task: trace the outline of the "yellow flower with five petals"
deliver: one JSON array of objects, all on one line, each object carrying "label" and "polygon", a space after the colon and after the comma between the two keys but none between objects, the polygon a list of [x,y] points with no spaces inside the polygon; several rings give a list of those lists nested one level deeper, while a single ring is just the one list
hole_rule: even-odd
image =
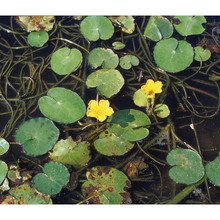
[{"label": "yellow flower with five petals", "polygon": [[155,83],[152,79],[148,79],[145,85],[144,84],[141,88],[145,93],[147,98],[153,99],[155,98],[155,94],[161,93],[162,91],[162,87],[163,85],[161,81],[155,81]]},{"label": "yellow flower with five petals", "polygon": [[109,101],[107,100],[100,100],[99,102],[95,100],[90,100],[88,104],[88,107],[86,115],[89,117],[93,117],[97,119],[101,122],[102,122],[108,117],[106,116],[111,116],[114,112],[114,111],[110,105]]}]

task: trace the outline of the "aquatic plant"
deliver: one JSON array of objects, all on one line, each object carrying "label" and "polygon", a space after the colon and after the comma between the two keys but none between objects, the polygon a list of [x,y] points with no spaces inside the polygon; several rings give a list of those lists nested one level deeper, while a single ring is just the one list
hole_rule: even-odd
[{"label": "aquatic plant", "polygon": [[130,194],[128,193],[127,189],[130,188],[130,182],[126,175],[122,172],[119,170],[115,168],[111,168],[102,166],[97,166],[99,167],[94,167],[86,173],[87,180],[83,183],[82,187],[82,191],[85,196],[90,203],[101,204],[127,204],[131,202]]},{"label": "aquatic plant", "polygon": [[89,117],[93,117],[97,119],[101,122],[104,122],[102,121],[106,120],[107,116],[111,116],[114,112],[114,111],[110,105],[109,101],[107,100],[100,100],[99,102],[95,100],[90,100],[88,104],[88,109],[86,115]]},{"label": "aquatic plant", "polygon": [[[189,202],[193,200],[202,202],[192,193],[195,187],[202,187],[204,195],[202,203],[219,202],[215,195],[219,185],[218,172],[219,158],[207,160],[197,133],[197,125],[217,115],[220,107],[220,90],[217,82],[219,75],[219,56],[217,48],[218,39],[215,26],[202,16],[152,16],[148,17],[116,16],[79,16],[47,17],[48,26],[42,26],[41,20],[45,16],[26,16],[25,20],[31,23],[25,30],[16,25],[18,18],[8,17],[9,25],[0,23],[1,38],[0,81],[0,114],[2,125],[0,143],[0,203],[7,204],[40,204],[63,203],[79,204],[86,203],[108,204],[137,203],[152,204]],[[182,136],[182,128],[190,128],[197,142],[191,145]],[[212,42],[201,42],[205,37],[213,38]]]},{"label": "aquatic plant", "polygon": [[45,164],[43,168],[43,173],[39,173],[33,177],[33,183],[37,190],[48,195],[54,195],[60,192],[63,187],[69,182],[70,175],[67,168],[61,163],[57,162],[50,162],[46,164]]}]

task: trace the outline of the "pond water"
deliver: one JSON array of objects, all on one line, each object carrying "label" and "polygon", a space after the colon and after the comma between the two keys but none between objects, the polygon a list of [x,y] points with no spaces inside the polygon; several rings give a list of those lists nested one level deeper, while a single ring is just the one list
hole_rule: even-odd
[{"label": "pond water", "polygon": [[[6,173],[0,172],[0,203],[20,203],[87,204],[95,203],[164,204],[171,203],[194,204],[218,204],[220,191],[220,175],[214,166],[216,180],[213,180],[205,170],[206,165],[218,158],[220,146],[220,120],[219,111],[220,103],[219,74],[220,50],[220,17],[186,16],[166,16],[162,17],[146,16],[101,16],[103,21],[95,16],[90,20],[85,16],[56,16],[42,22],[42,16],[30,16],[25,19],[33,26],[28,26],[21,17],[11,16],[1,16],[0,23],[0,136],[10,144],[9,150],[0,156],[0,161],[8,166]],[[167,156],[173,149],[183,149],[196,153],[202,165],[201,177],[189,184],[176,181],[170,175],[170,170],[175,164],[168,163]],[[114,112],[113,116],[109,115],[103,122],[86,114],[90,100],[108,100]],[[48,119],[59,131],[57,138],[48,151],[41,146],[51,141],[51,137],[45,138],[52,129],[44,130],[43,121],[39,126],[39,135],[36,131],[37,123],[20,132],[22,137],[18,135],[20,129],[29,119]],[[162,82],[162,89],[159,93],[152,89],[154,96],[146,101],[140,97],[137,102],[133,96],[149,79]],[[51,97],[56,105],[44,105],[43,100],[49,98],[48,91],[56,87],[61,87],[78,95],[82,101],[77,102],[75,98],[64,100],[70,96],[76,97],[72,93],[61,95]],[[195,177],[198,169],[193,161],[182,155],[184,161],[179,165],[187,175]],[[172,55],[168,56],[169,51],[165,48],[158,55],[156,49],[167,39],[176,40],[178,44],[172,48]],[[165,104],[170,112],[164,117],[159,117],[155,109],[155,104]],[[34,146],[25,145],[35,139],[46,140],[39,148],[43,148],[44,154],[34,150]],[[183,33],[177,27],[187,21],[192,28],[196,27],[195,33]],[[18,187],[30,185],[35,191],[30,193],[31,199],[24,196]],[[58,56],[57,63],[53,64],[54,54],[62,48],[68,48],[66,52]],[[61,166],[64,172],[55,169],[51,172],[45,169],[48,164]],[[74,67],[68,72],[59,69],[66,62]],[[185,52],[185,48],[180,47],[180,41],[190,44],[191,52]],[[197,45],[204,49],[199,56],[201,60],[195,60]],[[61,147],[53,158],[51,155],[58,141]],[[68,181],[62,183],[62,176],[67,171]],[[202,58],[207,49],[211,55],[208,59]],[[34,200],[35,196],[42,193],[44,199]],[[46,32],[48,37],[44,43],[41,34]],[[98,48],[102,49],[92,57],[91,52]],[[81,59],[74,54],[71,62],[71,53],[81,53]],[[30,40],[30,34],[37,31],[37,35]],[[74,145],[81,149],[72,153]],[[129,61],[122,60],[126,55],[130,55]],[[107,70],[109,77],[101,78]],[[64,156],[60,156],[61,151],[68,151]],[[120,42],[118,49],[113,43]],[[80,117],[74,121],[71,116]],[[173,32],[167,33],[168,26]],[[43,180],[49,184],[42,186]],[[190,55],[193,59],[187,64]],[[86,142],[88,147],[79,144]],[[55,184],[53,189],[47,186]],[[72,139],[68,144],[64,141]],[[177,66],[171,66],[177,61]],[[121,111],[128,109],[129,113]],[[62,63],[62,58],[66,58]]]}]

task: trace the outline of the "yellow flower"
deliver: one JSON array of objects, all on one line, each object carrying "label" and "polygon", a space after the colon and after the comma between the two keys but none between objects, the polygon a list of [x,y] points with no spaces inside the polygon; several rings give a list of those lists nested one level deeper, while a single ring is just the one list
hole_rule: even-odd
[{"label": "yellow flower", "polygon": [[102,122],[108,117],[106,116],[111,116],[114,112],[114,110],[109,106],[110,104],[108,100],[101,100],[98,102],[95,100],[90,100],[90,103],[89,101],[88,106],[87,113],[86,113],[88,117],[92,117],[96,118],[101,122]]},{"label": "yellow flower", "polygon": [[141,88],[145,93],[148,99],[149,98],[153,99],[155,98],[155,94],[161,93],[162,91],[162,87],[163,85],[161,81],[156,81],[155,83],[152,79],[148,79],[145,85],[144,84]]}]

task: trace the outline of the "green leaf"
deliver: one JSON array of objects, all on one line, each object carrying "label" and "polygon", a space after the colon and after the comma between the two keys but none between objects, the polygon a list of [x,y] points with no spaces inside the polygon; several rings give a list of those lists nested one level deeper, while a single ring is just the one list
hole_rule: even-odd
[{"label": "green leaf", "polygon": [[28,120],[21,124],[16,131],[15,136],[16,142],[17,142],[23,146],[23,149],[26,154],[31,156],[35,156],[42,155],[46,153],[50,150],[51,150],[54,145],[58,139],[59,137],[59,130],[50,119],[44,118],[38,117],[40,118],[36,118]]},{"label": "green leaf", "polygon": [[140,107],[144,107],[148,106],[148,100],[145,93],[142,89],[138,89],[134,94],[133,96],[133,100],[136,105]]},{"label": "green leaf", "polygon": [[204,23],[206,23],[206,20],[204,16],[176,16],[174,17],[180,20],[180,23],[178,24],[174,24],[174,26],[177,32],[183,36],[196,35],[198,35],[204,32],[205,28],[201,25]]},{"label": "green leaf", "polygon": [[54,162],[48,162],[50,163],[45,164],[43,168],[43,172],[45,173],[39,173],[33,177],[33,183],[37,190],[43,193],[50,195],[54,195],[60,192],[65,185],[69,182],[70,175],[68,170],[62,163]]},{"label": "green leaf", "polygon": [[142,126],[149,126],[151,123],[150,118],[143,112],[139,110],[133,109],[124,109],[116,112],[111,116],[108,118],[108,122],[109,122],[112,124],[118,124],[122,127],[128,127],[135,128],[135,130]]},{"label": "green leaf", "polygon": [[0,156],[6,153],[9,149],[10,145],[9,144],[4,138],[0,137]]},{"label": "green leaf", "polygon": [[154,48],[154,58],[157,65],[161,68],[168,72],[174,73],[179,72],[185,69],[190,66],[193,61],[194,53],[192,46],[187,42],[182,40],[178,41],[177,39],[173,38],[168,38],[170,39],[165,39],[158,42]]},{"label": "green leaf", "polygon": [[114,124],[110,127],[109,131],[113,134],[127,141],[137,141],[141,140],[145,138],[149,135],[149,130],[146,128],[138,127],[140,128],[132,128],[131,126],[123,127],[122,127],[118,124]]},{"label": "green leaf", "polygon": [[212,161],[208,163],[207,164],[205,167],[206,174],[209,179],[214,185],[219,186],[220,186],[220,156],[217,157]]},{"label": "green leaf", "polygon": [[202,160],[199,154],[191,150],[187,149],[180,149],[179,148],[171,150],[167,156],[167,162],[172,166],[173,166],[169,171],[169,175],[176,183],[180,183],[189,185],[198,182],[204,175],[204,168],[202,162]]},{"label": "green leaf", "polygon": [[113,128],[113,132],[110,128],[100,134],[98,139],[96,141],[95,139],[94,145],[95,149],[100,153],[107,156],[119,156],[123,155],[129,151],[134,147],[134,143],[132,143],[120,136],[120,131],[116,133],[114,133],[114,130],[117,130]]},{"label": "green leaf", "polygon": [[211,53],[209,49],[204,49],[203,47],[199,46],[195,47],[194,50],[195,54],[194,59],[197,61],[202,62],[206,61],[211,57]]},{"label": "green leaf", "polygon": [[168,38],[172,36],[173,32],[173,26],[171,22],[166,18],[161,16],[151,16],[149,20],[145,29],[144,34],[143,36],[148,38],[152,40],[153,41],[159,41],[163,38]]},{"label": "green leaf", "polygon": [[52,199],[51,201],[50,196],[43,194],[37,191],[30,183],[26,182],[18,186],[16,186],[10,189],[10,195],[6,196],[7,197],[3,200],[2,204],[52,204]]},{"label": "green leaf", "polygon": [[49,36],[47,32],[44,32],[41,31],[37,32],[33,32],[29,33],[27,40],[30,45],[30,46],[35,47],[41,47],[49,40]]},{"label": "green leaf", "polygon": [[126,55],[120,58],[120,63],[119,63],[121,67],[122,68],[127,70],[131,68],[133,66],[138,66],[139,64],[139,60],[136,56],[132,55]]},{"label": "green leaf", "polygon": [[134,32],[135,28],[134,18],[131,16],[118,16],[117,18],[117,22],[120,24],[122,31],[126,33],[131,34]]},{"label": "green leaf", "polygon": [[53,161],[62,162],[60,163],[72,165],[73,167],[77,169],[86,165],[89,160],[91,159],[89,147],[90,145],[89,143],[85,141],[78,143],[74,142],[71,137],[69,137],[65,140],[61,140],[56,143],[49,156]]},{"label": "green leaf", "polygon": [[86,107],[83,101],[79,95],[71,90],[60,87],[55,87],[57,88],[52,88],[48,90],[47,96],[44,96],[39,99],[38,103],[41,113],[52,120],[53,120],[60,123],[73,123],[79,120],[83,117],[84,117],[86,111]]},{"label": "green leaf", "polygon": [[6,176],[8,171],[8,167],[6,163],[4,161],[0,160],[0,186],[4,180]]},{"label": "green leaf", "polygon": [[156,113],[157,117],[161,118],[165,118],[169,116],[170,115],[170,111],[168,106],[165,104],[157,104],[156,106],[155,104],[154,111]]},{"label": "green leaf", "polygon": [[145,127],[151,124],[149,117],[144,113],[138,110],[132,109],[123,109],[125,110],[120,110],[116,112],[106,120],[110,123],[110,127],[105,131],[100,134],[98,139],[94,143],[96,150],[102,154],[108,156],[119,156],[123,155],[129,151],[133,148],[134,144],[130,142],[138,141],[145,138],[149,135],[149,130]]},{"label": "green leaf", "polygon": [[105,167],[97,166],[99,167],[94,167],[86,173],[87,181],[84,182],[82,186],[82,191],[84,195],[88,200],[90,203],[97,204],[127,204],[131,203],[131,200],[130,195],[127,191],[127,189],[131,187],[131,184],[128,178],[124,173],[119,170],[114,168]]},{"label": "green leaf", "polygon": [[88,60],[89,65],[90,65],[94,68],[96,68],[100,66],[102,66],[102,68],[113,68],[113,69],[117,67],[119,62],[119,60],[118,55],[114,53],[111,49],[107,49],[98,47],[94,49],[89,53]]},{"label": "green leaf", "polygon": [[108,98],[118,93],[121,89],[124,84],[124,79],[120,72],[118,70],[112,69],[100,69],[90,74],[87,78],[86,85],[91,88],[96,87],[101,94]]},{"label": "green leaf", "polygon": [[83,20],[80,25],[80,30],[84,37],[90,41],[96,41],[100,39],[105,40],[107,40],[113,36],[114,31],[114,27],[111,22],[107,17],[103,16],[89,16],[84,19]]},{"label": "green leaf", "polygon": [[117,41],[116,41],[112,43],[113,49],[116,50],[120,50],[124,48],[125,46],[126,45],[121,42]]},{"label": "green leaf", "polygon": [[82,62],[82,56],[81,52],[77,49],[71,49],[67,47],[65,47],[60,49],[59,49],[53,53],[51,58],[51,62],[50,62],[52,70],[59,75],[65,75],[75,71],[78,69]]}]

